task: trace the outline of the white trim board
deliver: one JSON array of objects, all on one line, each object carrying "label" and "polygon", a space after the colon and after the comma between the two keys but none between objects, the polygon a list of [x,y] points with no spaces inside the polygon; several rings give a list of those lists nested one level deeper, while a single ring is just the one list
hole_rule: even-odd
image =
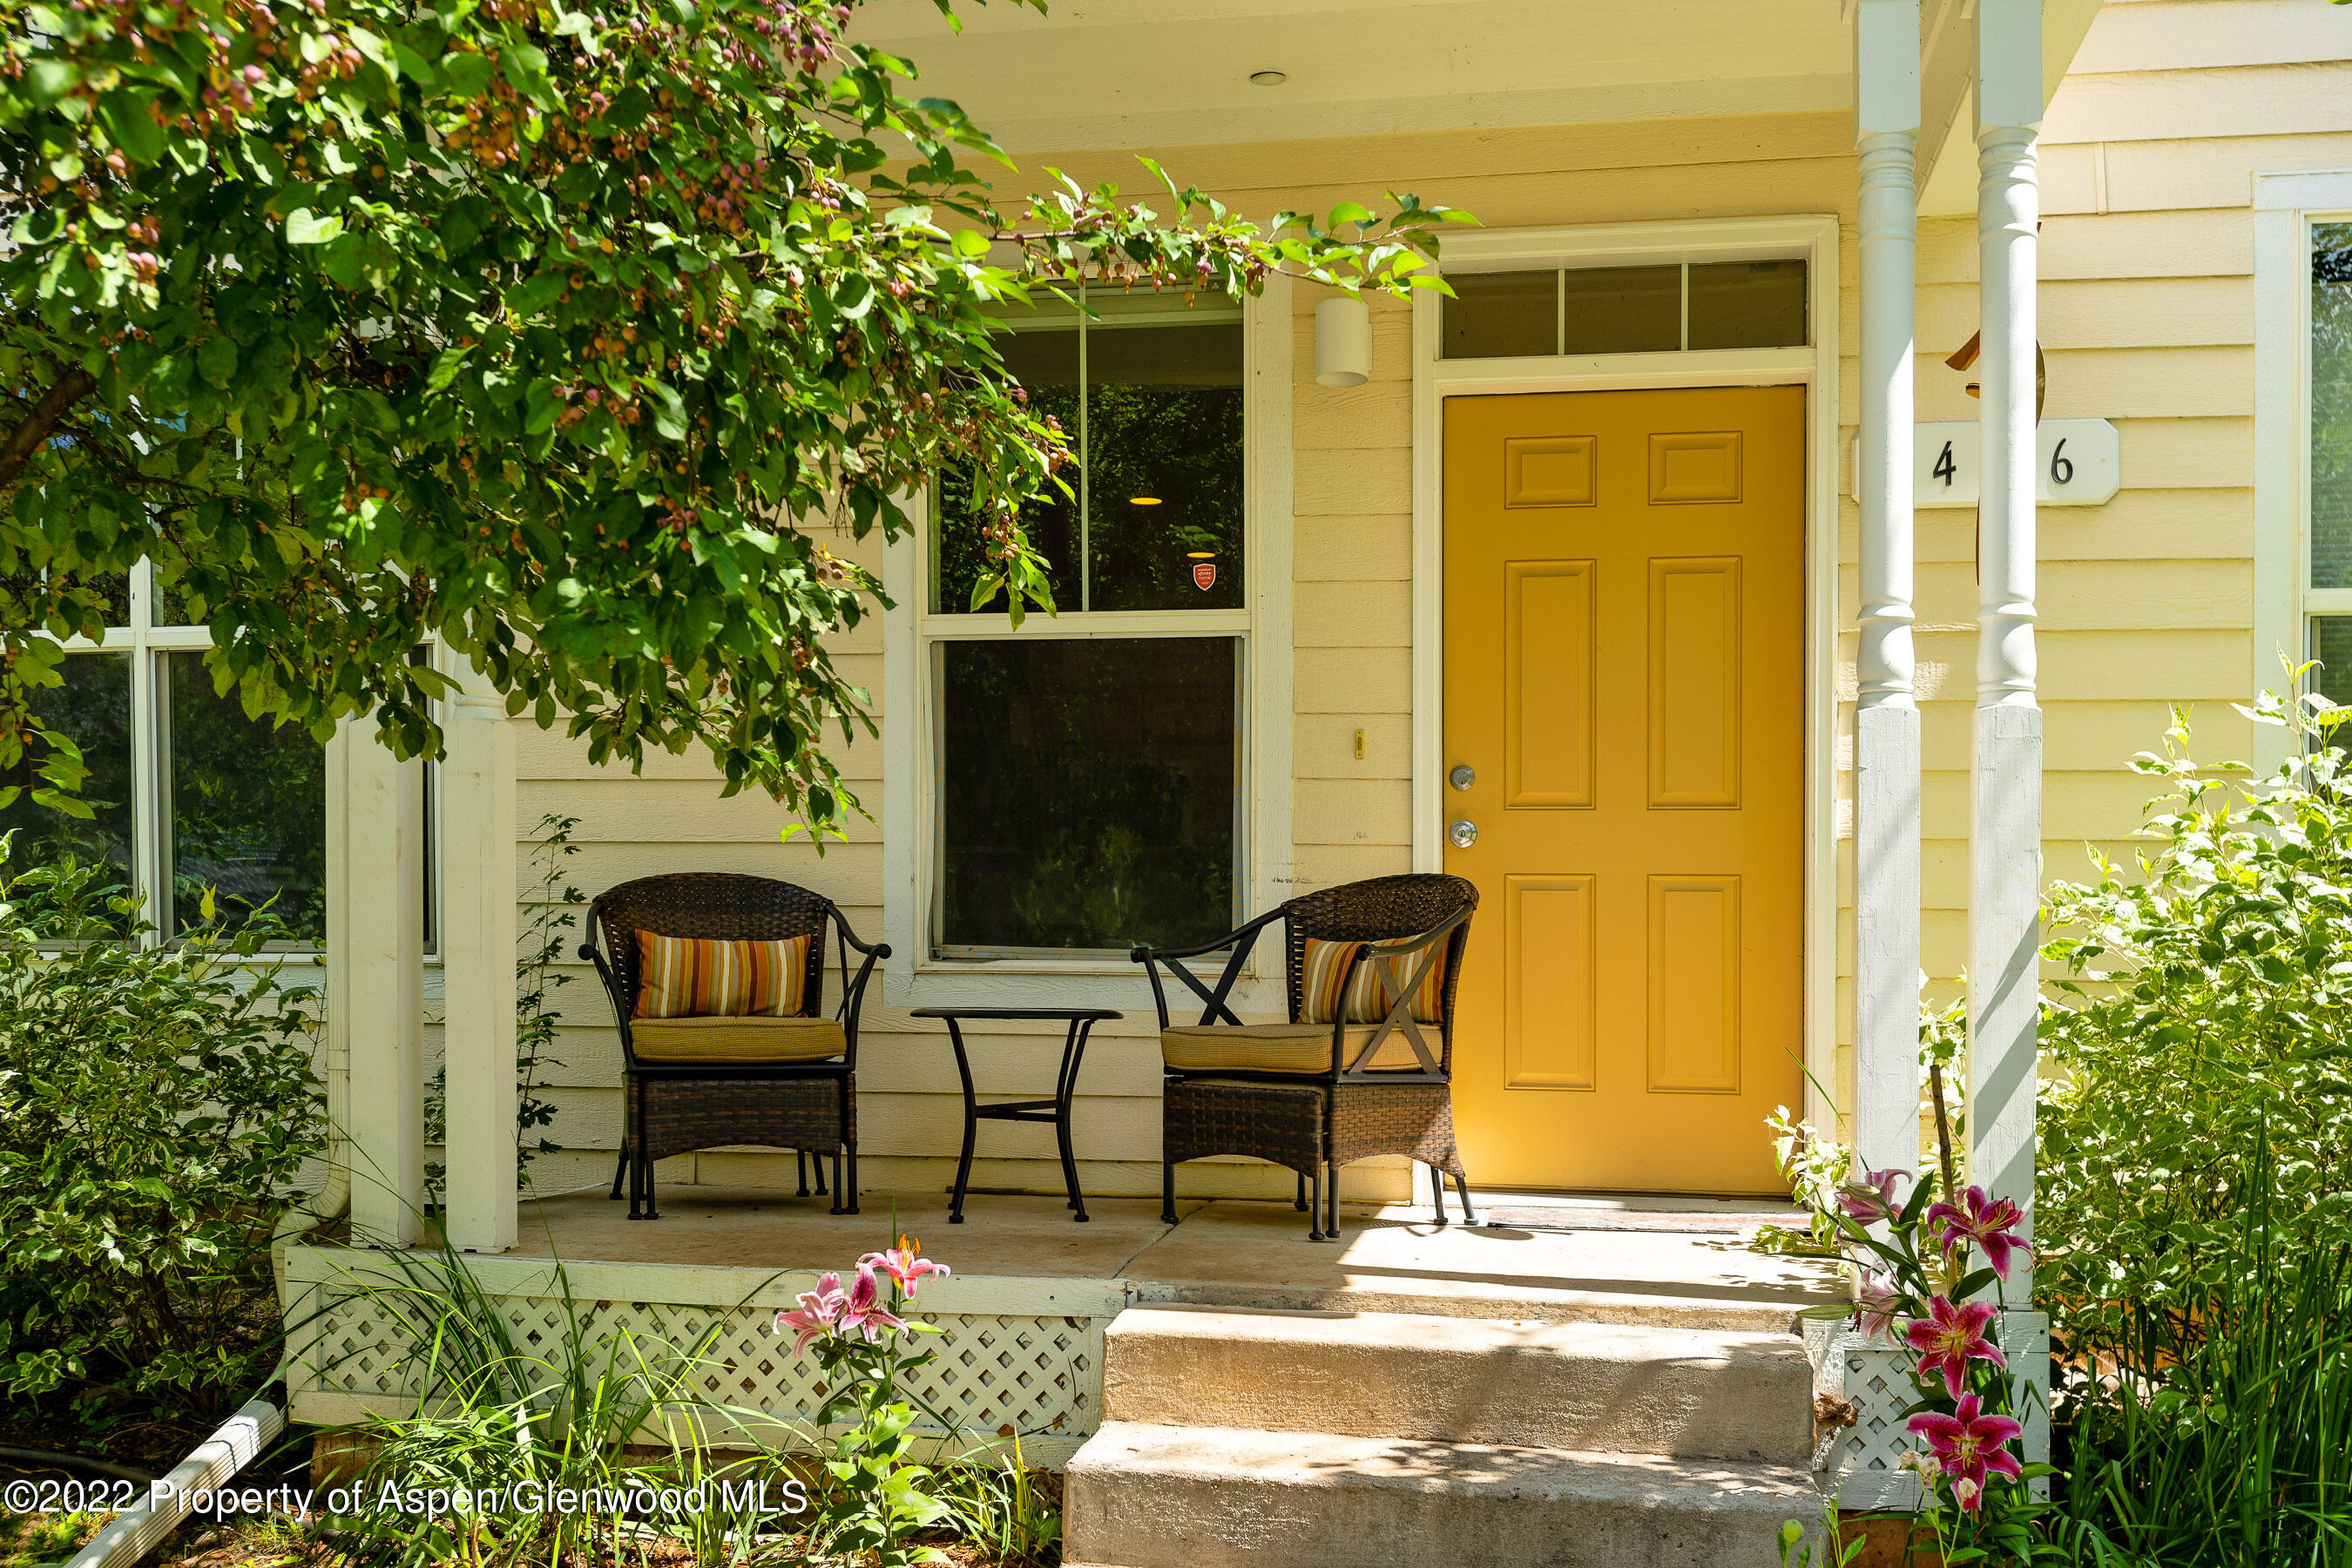
[{"label": "white trim board", "polygon": [[[2352,170],[2258,174],[2253,177],[2255,315],[2253,608],[2252,690],[2257,692],[2282,680],[2281,650],[2299,663],[2305,656],[2303,625],[2309,613],[2352,612],[2352,592],[2309,590],[2307,519],[2309,512],[2309,231],[2314,222],[2352,220]],[[2252,763],[2267,773],[2288,757],[2284,732],[2267,726],[2255,727]]]},{"label": "white trim board", "polygon": [[[1242,797],[1248,805],[1241,881],[1250,915],[1289,898],[1293,870],[1292,820],[1293,511],[1292,361],[1294,329],[1291,279],[1277,275],[1244,305],[1247,608],[1232,612],[1066,614],[1053,622],[1055,636],[1235,635],[1243,637]],[[1132,963],[1084,956],[1013,960],[934,960],[929,956],[937,823],[934,697],[924,649],[943,637],[1004,635],[1001,616],[925,616],[927,520],[918,500],[916,528],[885,549],[883,574],[896,602],[884,612],[883,795],[884,935],[893,951],[881,977],[888,1005],[990,1005],[1136,1007],[1145,998],[1141,973]],[[1280,1009],[1279,983],[1260,974],[1237,986],[1234,1005],[1246,1012]]]},{"label": "white trim board", "polygon": [[[1808,386],[1804,1028],[1806,1067],[1815,1079],[1832,1083],[1837,1030],[1837,889],[1834,788],[1838,600],[1838,221],[1833,215],[1471,232],[1445,237],[1443,268],[1453,274],[1528,268],[1801,258],[1806,260],[1811,344],[1802,348],[1445,361],[1439,357],[1443,302],[1425,290],[1414,297],[1412,421],[1412,865],[1420,872],[1443,868],[1443,402],[1445,396],[1687,386],[1800,384]],[[1805,1115],[1825,1125],[1832,1110],[1809,1082]]]}]

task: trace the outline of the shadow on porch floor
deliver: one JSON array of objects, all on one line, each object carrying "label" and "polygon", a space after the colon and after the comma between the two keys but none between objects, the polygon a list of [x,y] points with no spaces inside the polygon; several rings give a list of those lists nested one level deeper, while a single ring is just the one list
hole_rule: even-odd
[{"label": "shadow on porch floor", "polygon": [[[1075,1225],[1059,1198],[972,1194],[963,1226],[948,1225],[944,1194],[866,1193],[859,1215],[830,1215],[828,1200],[761,1190],[677,1185],[663,1191],[659,1221],[634,1223],[597,1188],[524,1204],[517,1256],[708,1268],[790,1270],[841,1268],[898,1231],[919,1236],[925,1250],[965,1277],[1092,1279],[1127,1283],[1130,1300],[1670,1325],[1688,1328],[1783,1331],[1796,1308],[1845,1298],[1842,1285],[1824,1265],[1756,1253],[1729,1227],[1694,1228],[1705,1206],[1660,1199],[1654,1229],[1612,1228],[1643,1222],[1639,1200],[1501,1199],[1494,1211],[1518,1221],[1500,1227],[1433,1225],[1428,1206],[1343,1205],[1343,1237],[1335,1245],[1307,1242],[1304,1218],[1286,1204],[1243,1200],[1185,1200],[1177,1227],[1160,1224],[1157,1199],[1088,1198],[1091,1224]],[[1536,1229],[1546,1208],[1603,1215],[1609,1229]]]}]

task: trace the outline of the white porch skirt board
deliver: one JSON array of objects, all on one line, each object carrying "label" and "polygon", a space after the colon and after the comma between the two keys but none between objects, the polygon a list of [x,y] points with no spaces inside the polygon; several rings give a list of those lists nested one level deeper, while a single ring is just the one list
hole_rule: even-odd
[{"label": "white porch skirt board", "polygon": [[[919,1314],[946,1331],[924,1342],[937,1355],[908,1387],[960,1426],[919,1425],[935,1454],[1003,1443],[1003,1428],[1016,1434],[1025,1463],[1058,1469],[1100,1423],[1104,1329],[1132,1298],[1129,1284],[1103,1279],[954,1277],[922,1286]],[[689,1374],[701,1394],[730,1412],[696,1411],[693,1425],[711,1445],[805,1441],[821,1400],[815,1360],[793,1358],[790,1338],[767,1331],[774,1312],[814,1286],[816,1271],[578,1262],[562,1265],[572,1308],[586,1318],[583,1341],[593,1357],[625,1334],[684,1349],[716,1331],[703,1364]],[[364,1288],[399,1289],[405,1276],[385,1253],[344,1247],[304,1246],[289,1253],[290,1418],[304,1425],[334,1426],[415,1414],[425,1393],[404,1329]],[[551,1358],[564,1343],[565,1289],[551,1259],[470,1257],[465,1268],[523,1346]],[[413,1268],[440,1268],[429,1255],[408,1254]]]}]

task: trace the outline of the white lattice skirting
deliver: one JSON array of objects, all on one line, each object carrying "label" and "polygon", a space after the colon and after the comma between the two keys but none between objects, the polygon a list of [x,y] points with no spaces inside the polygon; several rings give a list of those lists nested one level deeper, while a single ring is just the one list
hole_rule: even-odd
[{"label": "white lattice skirting", "polygon": [[[792,1357],[790,1339],[768,1331],[774,1312],[813,1285],[816,1273],[671,1265],[553,1264],[545,1259],[484,1258],[463,1260],[478,1299],[471,1311],[497,1313],[520,1355],[539,1359],[531,1373],[553,1379],[570,1361],[684,1373],[697,1404],[683,1413],[710,1441],[747,1436],[772,1444],[806,1436],[822,1399],[816,1363]],[[980,1442],[1018,1436],[1026,1461],[1058,1468],[1100,1422],[1104,1329],[1129,1302],[1128,1285],[1098,1279],[953,1277],[924,1285],[919,1313],[944,1331],[926,1342],[936,1357],[912,1375],[904,1392],[940,1418],[921,1427],[942,1439]],[[432,1256],[303,1246],[288,1257],[291,1417],[325,1426],[415,1413],[425,1391],[415,1329],[444,1299],[445,1264]]]},{"label": "white lattice skirting", "polygon": [[[1880,1341],[1869,1341],[1847,1323],[1813,1321],[1805,1324],[1805,1337],[1815,1371],[1815,1392],[1840,1395],[1854,1406],[1856,1424],[1820,1438],[1813,1465],[1826,1490],[1832,1487],[1842,1508],[1916,1511],[1921,1500],[1917,1476],[1899,1465],[1904,1451],[1921,1445],[1906,1431],[1903,1413],[1917,1398],[1909,1373],[1916,1358]],[[2049,1322],[2045,1314],[2011,1310],[2002,1314],[1998,1339],[2020,1383],[2018,1404],[2024,1432],[2020,1445],[2026,1463],[2048,1462]]]}]

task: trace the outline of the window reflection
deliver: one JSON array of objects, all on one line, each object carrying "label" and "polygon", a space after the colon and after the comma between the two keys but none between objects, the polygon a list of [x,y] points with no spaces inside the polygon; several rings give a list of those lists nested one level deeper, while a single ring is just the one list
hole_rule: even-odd
[{"label": "window reflection", "polygon": [[1123,951],[1135,944],[1180,945],[1210,940],[1230,929],[1236,916],[1238,643],[1234,638],[1017,639],[936,644],[941,755],[940,949],[954,957],[1040,950]]},{"label": "window reflection", "polygon": [[248,719],[235,691],[217,696],[201,653],[172,653],[163,658],[168,700],[170,910],[164,926],[167,934],[197,923],[204,893],[211,889],[224,924],[240,926],[265,904],[299,942],[323,942],[325,884],[325,762],[323,749],[302,729]]},{"label": "window reflection", "polygon": [[1550,355],[1559,352],[1560,277],[1556,269],[1534,271],[1464,274],[1448,279],[1455,293],[1442,303],[1442,356],[1450,359]]},{"label": "window reflection", "polygon": [[1243,607],[1244,530],[1242,327],[1231,324],[1115,326],[1088,332],[1088,607],[1099,611]]},{"label": "window reflection", "polygon": [[89,773],[79,793],[94,816],[81,818],[37,805],[29,791],[38,781],[33,769],[41,756],[37,747],[0,781],[26,790],[0,813],[0,833],[14,832],[9,866],[13,871],[70,856],[85,863],[104,862],[115,868],[125,888],[131,883],[132,787],[130,658],[124,655],[86,653],[70,655],[62,659],[63,686],[35,690],[29,706],[45,724],[76,742]]},{"label": "window reflection", "polygon": [[2321,589],[2352,587],[2352,224],[2331,224],[2314,226],[2311,289],[2310,390],[2310,512],[2311,587]]},{"label": "window reflection", "polygon": [[[1160,296],[1092,298],[1096,318],[1083,321],[1066,307],[1016,313],[998,342],[1008,369],[1028,394],[1032,410],[1059,419],[1078,464],[1064,472],[1071,496],[1048,491],[1025,508],[1022,521],[1033,545],[1049,563],[1049,580],[1057,612],[1239,608],[1244,605],[1244,337],[1236,308],[1223,300],[1192,308]],[[972,591],[987,572],[983,527],[968,473],[951,472],[938,486],[932,555],[934,614],[1003,610],[1001,593],[974,605]]]},{"label": "window reflection", "polygon": [[1800,260],[1766,260],[1691,265],[1688,279],[1688,349],[1696,350],[1802,346],[1807,341],[1806,264]]}]

